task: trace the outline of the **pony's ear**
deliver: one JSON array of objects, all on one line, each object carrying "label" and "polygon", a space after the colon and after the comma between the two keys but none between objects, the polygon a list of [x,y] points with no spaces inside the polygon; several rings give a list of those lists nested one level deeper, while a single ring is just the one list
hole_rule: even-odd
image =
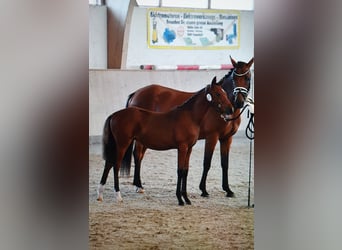
[{"label": "pony's ear", "polygon": [[212,79],[211,85],[217,85],[217,81],[216,76]]},{"label": "pony's ear", "polygon": [[247,64],[247,65],[249,69],[254,62],[254,56]]},{"label": "pony's ear", "polygon": [[237,63],[230,55],[230,59],[233,66],[235,69],[237,67]]}]

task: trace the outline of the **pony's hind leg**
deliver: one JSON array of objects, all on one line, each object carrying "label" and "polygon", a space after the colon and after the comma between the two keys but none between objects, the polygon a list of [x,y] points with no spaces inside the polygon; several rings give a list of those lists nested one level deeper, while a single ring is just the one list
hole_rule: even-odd
[{"label": "pony's hind leg", "polygon": [[138,142],[136,142],[134,152],[133,151],[134,157],[135,167],[133,185],[137,186],[136,187],[136,192],[139,193],[144,193],[144,189],[141,182],[140,172],[141,166],[141,162],[145,153],[147,148],[140,143]]},{"label": "pony's hind leg", "polygon": [[117,201],[118,202],[122,202],[123,200],[121,196],[119,185],[119,167],[117,167],[121,165],[115,164],[117,165],[113,168],[114,174],[114,195]]},{"label": "pony's hind leg", "polygon": [[107,161],[105,161],[105,165],[102,177],[99,185],[97,191],[97,200],[99,201],[103,201],[103,198],[104,186],[106,183],[107,178],[110,170],[112,168],[112,164]]},{"label": "pony's hind leg", "polygon": [[123,200],[121,196],[121,194],[119,186],[119,170],[124,156],[127,149],[131,142],[127,141],[126,144],[125,144],[122,143],[117,145],[121,145],[120,150],[118,150],[117,155],[116,161],[115,165],[113,169],[114,173],[114,194],[116,198],[117,202],[122,202]]},{"label": "pony's hind leg", "polygon": [[122,202],[122,199],[119,187],[119,178],[118,176],[119,172],[119,168],[117,166],[119,165],[117,165],[113,168],[114,176],[114,195],[115,197],[118,202]]}]

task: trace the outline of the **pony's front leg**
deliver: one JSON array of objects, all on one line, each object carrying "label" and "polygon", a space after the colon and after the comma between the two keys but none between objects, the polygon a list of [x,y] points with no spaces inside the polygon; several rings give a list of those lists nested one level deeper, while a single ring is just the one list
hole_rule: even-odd
[{"label": "pony's front leg", "polygon": [[103,201],[103,198],[104,186],[106,183],[107,178],[110,170],[112,168],[112,164],[107,161],[105,161],[105,165],[102,177],[99,185],[97,191],[97,201]]},{"label": "pony's front leg", "polygon": [[222,186],[223,190],[227,192],[226,196],[229,197],[235,197],[235,196],[234,192],[230,189],[228,179],[229,158],[229,152],[232,141],[232,136],[231,136],[220,141],[221,158],[222,174]]},{"label": "pony's front leg", "polygon": [[183,176],[183,170],[178,168],[177,173],[178,177],[177,179],[177,183],[176,196],[178,200],[179,205],[182,206],[184,205],[184,201],[182,200],[181,187],[182,180]]},{"label": "pony's front leg", "polygon": [[188,205],[191,205],[191,201],[189,199],[187,195],[187,179],[189,167],[189,161],[192,150],[192,148],[191,146],[188,150],[186,157],[185,164],[185,169],[183,170],[183,174],[182,191],[182,195],[185,201]]},{"label": "pony's front leg", "polygon": [[189,199],[187,195],[187,183],[188,169],[182,170],[183,172],[182,174],[183,178],[182,185],[182,189],[181,193],[186,203],[186,204],[191,205],[191,201]]},{"label": "pony's front leg", "polygon": [[184,205],[184,201],[182,200],[182,196],[183,197],[186,203],[190,205],[191,203],[187,195],[186,187],[187,185],[187,177],[188,173],[189,159],[191,152],[192,149],[187,147],[180,147],[178,150],[178,172],[177,170],[178,177],[176,195],[178,199],[179,203],[179,205],[183,206]]},{"label": "pony's front leg", "polygon": [[203,165],[203,171],[201,181],[199,187],[202,192],[201,196],[203,197],[207,197],[210,195],[209,194],[206,189],[206,181],[208,172],[211,166],[212,155],[219,137],[215,136],[214,137],[206,138],[205,149]]},{"label": "pony's front leg", "polygon": [[186,204],[191,205],[191,201],[189,199],[187,195],[186,187],[187,183],[187,179],[188,171],[187,169],[178,169],[177,174],[178,172],[178,177],[176,195],[180,206],[182,206],[184,205],[184,201],[182,200],[182,196],[183,197],[186,203]]},{"label": "pony's front leg", "polygon": [[145,147],[140,143],[136,141],[136,142],[133,154],[134,154],[134,158],[135,166],[134,176],[133,185],[137,186],[136,187],[136,192],[139,193],[144,193],[144,189],[141,182],[140,172],[141,166],[141,162],[145,153],[147,148]]},{"label": "pony's front leg", "polygon": [[178,149],[178,163],[177,176],[178,174],[177,184],[176,195],[180,206],[182,206],[184,205],[184,201],[182,199],[182,193],[184,185],[184,184],[182,185],[184,178],[184,173],[186,160],[188,148],[187,145],[180,145]]}]

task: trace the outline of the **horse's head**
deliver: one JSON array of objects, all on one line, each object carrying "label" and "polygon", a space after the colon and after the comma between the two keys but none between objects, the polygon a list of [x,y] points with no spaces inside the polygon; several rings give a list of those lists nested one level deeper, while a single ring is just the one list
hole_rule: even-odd
[{"label": "horse's head", "polygon": [[233,66],[234,67],[227,77],[226,77],[229,82],[230,88],[228,89],[230,93],[232,90],[232,96],[231,100],[233,101],[233,104],[236,109],[242,108],[249,92],[250,88],[251,75],[250,68],[254,62],[254,58],[253,58],[247,63],[239,61],[237,63],[230,55],[230,59]]},{"label": "horse's head", "polygon": [[217,83],[216,79],[216,75],[212,81],[211,85],[209,85],[206,89],[206,93],[205,93],[207,101],[215,108],[224,120],[227,120],[229,115],[233,113],[233,106],[229,100],[227,94],[223,88],[221,83]]}]

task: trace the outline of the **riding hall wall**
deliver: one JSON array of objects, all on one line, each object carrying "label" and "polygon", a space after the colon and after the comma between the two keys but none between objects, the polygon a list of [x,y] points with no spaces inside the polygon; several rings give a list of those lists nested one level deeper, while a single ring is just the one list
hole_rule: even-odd
[{"label": "riding hall wall", "polygon": [[[167,65],[174,66],[180,64],[215,65],[230,64],[229,55],[239,61],[249,61],[254,55],[254,11],[240,11],[240,17],[241,21],[240,26],[241,35],[239,48],[228,50],[200,50],[154,49],[148,48],[147,41],[147,32],[146,9],[135,6],[135,1],[112,0],[107,2],[105,13],[102,8],[91,8],[90,11],[98,13],[91,16],[90,23],[91,31],[97,32],[96,36],[102,36],[107,37],[107,44],[103,42],[106,38],[100,40],[101,42],[93,41],[94,36],[90,36],[90,44],[93,44],[90,51],[89,74],[89,137],[101,136],[105,119],[110,114],[125,107],[128,95],[141,87],[155,83],[181,90],[194,92],[199,90],[211,82],[213,77],[217,76],[218,80],[227,74],[228,70],[197,70],[191,71],[161,70],[138,70],[141,64]],[[247,124],[245,113],[242,117],[242,123],[239,129],[244,130]],[[107,67],[102,63],[107,60],[99,51],[107,51],[108,61]],[[102,30],[106,30],[103,20],[107,14],[107,34]],[[102,25],[100,30],[98,29],[100,21]],[[121,29],[117,29],[115,25],[120,25]],[[101,61],[101,66],[94,64]],[[123,42],[122,46],[116,46]],[[94,57],[90,55],[94,52]],[[253,63],[252,72],[254,68]]]},{"label": "riding hall wall", "polygon": [[227,49],[172,49],[148,48],[147,27],[147,12],[146,8],[137,7],[133,7],[132,14],[128,16],[126,26],[124,41],[124,45],[122,57],[121,69],[136,69],[141,65],[147,64],[158,65],[179,65],[183,64],[194,65],[198,64],[203,65],[211,65],[230,64],[229,55],[231,55],[235,60],[248,62],[254,55],[254,11],[237,11],[240,19],[239,28],[239,44],[237,48]]},{"label": "riding hall wall", "polygon": [[254,56],[254,11],[236,11],[233,13],[239,13],[239,47],[230,49],[171,49],[149,48],[147,36],[147,8],[137,7],[135,1],[112,0],[105,3],[108,5],[98,6],[89,6],[89,69],[139,69],[139,66],[149,64],[160,66],[161,65],[168,65],[172,66],[182,64],[218,65],[223,64],[229,64],[229,55],[231,55],[234,59],[247,62]]},{"label": "riding hall wall", "polygon": [[[108,115],[125,107],[127,99],[129,94],[144,86],[155,83],[185,91],[193,92],[198,91],[210,83],[215,75],[219,81],[227,72],[227,70],[172,71],[174,70],[156,71],[128,70],[89,70],[89,137],[97,137],[102,135],[104,122]],[[242,122],[239,128],[241,130],[246,129],[247,121],[246,113],[242,115]],[[253,92],[253,87],[250,91]]]}]

